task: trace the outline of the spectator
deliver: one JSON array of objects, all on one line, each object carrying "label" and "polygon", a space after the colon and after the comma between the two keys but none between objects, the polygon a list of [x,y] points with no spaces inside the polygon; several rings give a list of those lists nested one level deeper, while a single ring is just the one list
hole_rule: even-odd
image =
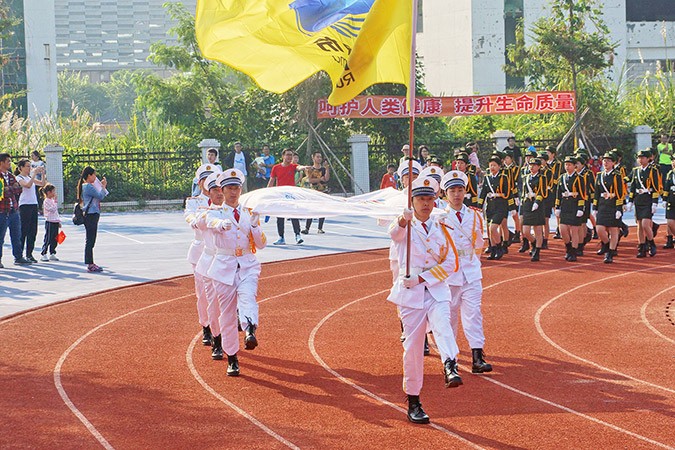
[{"label": "spectator", "polygon": [[507,140],[507,146],[503,150],[505,151],[510,150],[513,155],[513,160],[516,165],[519,166],[521,165],[521,161],[522,153],[520,147],[517,147],[515,137],[509,137]]},{"label": "spectator", "polygon": [[[273,166],[271,172],[268,187],[279,186],[295,186],[295,175],[298,171],[302,172],[305,168],[293,163],[293,157],[295,152],[292,149],[288,148],[283,150],[282,155],[282,162]],[[285,218],[277,217],[277,230],[280,238],[272,244],[276,245],[285,245],[285,240],[284,236],[285,230]],[[296,240],[296,244],[301,244],[305,241],[301,237],[299,219],[291,219],[292,224]]]},{"label": "spectator", "polygon": [[531,153],[534,152],[536,153],[537,152],[536,148],[533,144],[532,138],[528,137],[527,136],[524,140],[524,144],[526,148],[526,151]]},{"label": "spectator", "polygon": [[226,156],[223,162],[226,167],[239,169],[244,174],[245,178],[244,182],[242,185],[242,193],[248,192],[247,182],[248,172],[247,168],[249,167],[252,161],[249,154],[243,151],[242,143],[238,141],[233,144],[234,150]]},{"label": "spectator", "polygon": [[396,177],[396,172],[397,166],[393,164],[387,164],[387,172],[383,175],[380,186],[380,189],[386,189],[387,187],[391,187],[395,189],[397,188]]},{"label": "spectator", "polygon": [[418,148],[418,161],[422,167],[425,167],[428,159],[429,159],[429,152],[430,154],[428,147],[425,145],[420,145]]},{"label": "spectator", "polygon": [[262,188],[266,187],[269,182],[271,170],[275,163],[275,159],[274,156],[270,154],[270,147],[266,144],[262,146],[261,155],[255,159],[251,165],[256,172],[255,179],[255,187]]},{"label": "spectator", "polygon": [[12,250],[15,260],[15,264],[20,265],[32,263],[22,256],[21,242],[21,227],[19,211],[19,198],[22,188],[11,173],[11,156],[7,153],[0,153],[0,268],[4,268],[1,261],[5,235],[8,228],[9,231]]},{"label": "spectator", "polygon": [[110,193],[106,190],[107,182],[105,176],[99,181],[96,175],[95,169],[90,166],[86,166],[83,170],[77,185],[77,199],[83,209],[85,220],[84,224],[86,232],[85,249],[84,257],[88,272],[101,272],[103,269],[94,263],[93,251],[96,241],[98,225],[100,217],[100,201]]},{"label": "spectator", "polygon": [[[60,261],[56,256],[56,248],[58,244],[57,239],[61,225],[61,220],[58,211],[57,194],[55,186],[47,182],[42,189],[44,197],[43,205],[44,209],[45,225],[45,234],[41,254],[41,261]],[[49,250],[49,256],[46,255]]]},{"label": "spectator", "polygon": [[661,174],[662,179],[665,181],[667,176],[671,169],[671,157],[675,154],[673,151],[673,144],[668,142],[668,135],[664,133],[660,136],[660,141],[657,145],[657,151],[659,155],[659,167]]},{"label": "spectator", "polygon": [[17,182],[21,185],[22,189],[19,199],[19,207],[21,226],[21,249],[25,254],[25,258],[32,263],[37,263],[37,260],[33,257],[32,253],[34,249],[38,227],[38,201],[35,186],[44,186],[44,181],[39,181],[37,176],[43,174],[45,168],[39,167],[31,169],[30,161],[26,159],[21,159],[18,164],[15,173]]},{"label": "spectator", "polygon": [[[207,164],[210,164],[218,168],[219,171],[222,172],[222,167],[217,163],[218,157],[218,150],[215,148],[209,148],[206,153],[207,160]],[[191,197],[198,197],[202,193],[202,189],[199,185],[199,179],[195,177],[193,180],[191,191]]]},{"label": "spectator", "polygon": [[479,147],[478,143],[471,141],[465,145],[465,152],[468,156],[469,160],[469,164],[475,167],[474,174],[478,177],[482,172],[478,155]]},{"label": "spectator", "polygon": [[404,144],[401,148],[402,156],[399,162],[407,161],[410,155],[410,148],[409,144]]},{"label": "spectator", "polygon": [[[307,179],[303,171],[296,171],[294,178],[295,186],[306,188],[310,187],[307,182]],[[299,165],[299,154],[294,151],[293,153],[292,164]]]},{"label": "spectator", "polygon": [[[305,171],[309,188],[321,192],[328,194],[329,190],[327,183],[330,178],[330,174],[328,162],[323,160],[322,152],[316,151],[312,153],[312,165],[305,168]],[[318,234],[324,234],[323,227],[325,218],[318,218]],[[300,233],[308,235],[313,219],[307,219],[305,229]]]},{"label": "spectator", "polygon": [[[42,169],[42,172],[38,172],[37,180],[42,182],[46,180],[46,166],[44,162],[41,158],[39,151],[35,150],[30,153],[31,163],[30,161],[31,169],[40,168]],[[37,184],[35,187],[36,192],[36,196],[38,199],[38,208],[39,212],[42,211],[42,198],[39,194],[39,189]]]}]

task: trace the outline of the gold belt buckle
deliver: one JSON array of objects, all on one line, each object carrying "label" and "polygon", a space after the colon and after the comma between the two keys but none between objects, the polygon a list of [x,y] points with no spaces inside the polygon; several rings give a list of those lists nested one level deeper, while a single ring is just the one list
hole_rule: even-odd
[{"label": "gold belt buckle", "polygon": [[243,255],[243,249],[239,247],[238,246],[235,250],[235,256],[239,257]]}]

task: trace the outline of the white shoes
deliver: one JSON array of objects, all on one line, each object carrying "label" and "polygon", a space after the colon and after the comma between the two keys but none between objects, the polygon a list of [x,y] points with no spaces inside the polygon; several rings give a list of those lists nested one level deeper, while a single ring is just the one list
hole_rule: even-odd
[{"label": "white shoes", "polygon": [[50,261],[59,261],[59,259],[55,254],[51,254],[49,258]]},{"label": "white shoes", "polygon": [[51,261],[60,261],[55,254],[50,254],[52,255],[48,256],[46,254],[41,256],[40,260],[44,262]]},{"label": "white shoes", "polygon": [[41,256],[40,261],[47,262],[45,261],[49,261],[49,258],[46,254]]}]

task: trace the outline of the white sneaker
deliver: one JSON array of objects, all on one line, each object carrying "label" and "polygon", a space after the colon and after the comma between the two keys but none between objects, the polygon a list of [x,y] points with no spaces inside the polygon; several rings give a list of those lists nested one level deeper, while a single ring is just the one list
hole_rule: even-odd
[{"label": "white sneaker", "polygon": [[59,259],[55,254],[51,254],[49,258],[50,261],[59,261]]},{"label": "white sneaker", "polygon": [[44,262],[49,261],[49,257],[46,254],[41,256],[40,260]]}]

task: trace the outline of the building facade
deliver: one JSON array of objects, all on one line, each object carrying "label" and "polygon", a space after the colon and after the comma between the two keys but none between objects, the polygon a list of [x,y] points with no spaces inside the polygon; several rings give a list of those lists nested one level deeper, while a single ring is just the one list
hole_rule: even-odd
[{"label": "building facade", "polygon": [[14,101],[14,108],[20,115],[32,118],[55,113],[58,104],[57,93],[57,78],[55,50],[54,0],[9,0],[11,15],[21,19],[21,23],[15,27],[13,36],[2,43],[3,53],[9,54],[9,61],[2,69],[2,94],[25,92],[26,95]]},{"label": "building facade", "polygon": [[[524,80],[507,76],[503,70],[506,60],[506,47],[515,42],[516,23],[521,19],[525,27],[526,42],[531,41],[530,31],[535,21],[550,14],[549,0],[453,0],[450,7],[447,0],[423,0],[422,7],[423,26],[417,37],[418,51],[425,68],[425,85],[435,95],[462,95],[502,93],[523,87]],[[648,70],[654,71],[658,65],[665,68],[666,62],[675,60],[675,8],[673,0],[604,0],[602,4],[604,19],[611,32],[610,40],[618,44],[609,75],[614,80],[639,78]]]},{"label": "building facade", "polygon": [[[73,70],[88,74],[92,82],[108,81],[113,72],[125,69],[145,69],[161,71],[146,59],[150,53],[150,45],[155,42],[163,42],[169,45],[175,44],[176,39],[167,32],[174,24],[163,5],[167,0],[54,0],[56,4],[56,53],[58,70]],[[181,0],[187,10],[194,13],[196,6],[196,0]]]}]

